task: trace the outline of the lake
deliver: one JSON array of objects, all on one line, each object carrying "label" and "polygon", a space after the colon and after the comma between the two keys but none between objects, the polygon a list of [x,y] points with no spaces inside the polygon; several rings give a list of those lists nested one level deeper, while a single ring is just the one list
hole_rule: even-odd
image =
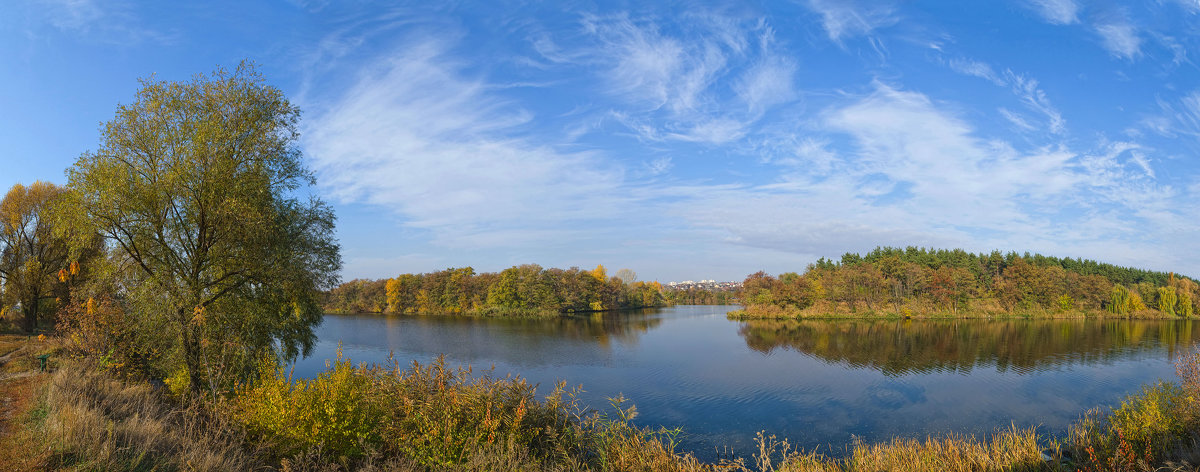
[{"label": "lake", "polygon": [[719,446],[749,457],[757,431],[784,437],[805,448],[839,456],[855,436],[870,442],[951,432],[985,435],[999,428],[1038,426],[1044,433],[1063,435],[1068,425],[1092,407],[1117,405],[1122,397],[1157,379],[1174,379],[1174,357],[1182,350],[1195,348],[1200,340],[1200,327],[1190,321],[1069,320],[729,321],[724,314],[737,306],[678,306],[661,309],[543,319],[498,319],[430,316],[327,315],[317,331],[318,341],[312,356],[296,362],[296,375],[312,378],[323,370],[341,343],[345,356],[356,362],[384,363],[391,353],[400,364],[427,363],[444,353],[449,365],[471,364],[477,372],[493,367],[500,377],[512,372],[540,385],[539,396],[549,392],[559,380],[584,387],[583,400],[594,408],[609,408],[607,399],[622,394],[638,407],[637,424],[683,428],[682,447],[712,461]]}]

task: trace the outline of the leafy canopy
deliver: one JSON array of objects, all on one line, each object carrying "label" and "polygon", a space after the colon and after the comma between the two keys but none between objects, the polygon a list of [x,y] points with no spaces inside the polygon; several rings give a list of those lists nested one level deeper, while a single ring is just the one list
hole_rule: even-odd
[{"label": "leafy canopy", "polygon": [[64,189],[52,183],[37,181],[30,185],[15,184],[0,202],[0,277],[3,281],[7,299],[5,305],[20,303],[23,313],[22,328],[31,333],[36,329],[41,303],[45,298],[53,298],[52,291],[59,282],[56,275],[66,267],[69,253],[67,242],[61,233],[56,233],[51,208],[64,193]]},{"label": "leafy canopy", "polygon": [[224,69],[180,83],[145,78],[133,104],[119,106],[115,117],[104,125],[100,149],[83,154],[67,174],[80,211],[121,255],[133,279],[123,294],[133,319],[151,321],[179,346],[174,365],[162,366],[170,371],[185,368],[194,388],[205,379],[211,387],[232,377],[244,378],[266,351],[291,357],[310,350],[315,338],[311,330],[321,319],[317,293],[336,284],[341,261],[334,235],[334,213],[319,198],[299,199],[297,192],[316,182],[297,147],[299,112],[278,89],[267,85],[250,64],[243,63],[232,74]]}]

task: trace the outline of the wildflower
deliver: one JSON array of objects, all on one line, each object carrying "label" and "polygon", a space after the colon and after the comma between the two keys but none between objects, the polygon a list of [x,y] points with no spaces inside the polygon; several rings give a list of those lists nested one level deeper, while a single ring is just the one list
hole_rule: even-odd
[{"label": "wildflower", "polygon": [[43,334],[39,334],[38,338],[37,338],[39,342],[44,342],[46,338],[47,337]]}]

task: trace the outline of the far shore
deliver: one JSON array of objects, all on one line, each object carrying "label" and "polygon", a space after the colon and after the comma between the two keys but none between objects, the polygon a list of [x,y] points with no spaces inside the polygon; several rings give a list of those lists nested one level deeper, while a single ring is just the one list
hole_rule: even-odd
[{"label": "far shore", "polygon": [[955,312],[948,311],[882,310],[865,309],[856,311],[834,310],[812,308],[801,310],[786,310],[773,306],[748,306],[741,309],[728,312],[727,318],[735,321],[804,319],[808,320],[831,319],[893,320],[916,319],[940,320],[957,319],[1088,319],[1139,320],[1194,320],[1200,317],[1171,315],[1155,310],[1141,310],[1124,314],[1116,314],[1103,310],[1069,310],[1065,311],[1043,310],[1026,310],[1006,311],[984,310],[959,310]]}]

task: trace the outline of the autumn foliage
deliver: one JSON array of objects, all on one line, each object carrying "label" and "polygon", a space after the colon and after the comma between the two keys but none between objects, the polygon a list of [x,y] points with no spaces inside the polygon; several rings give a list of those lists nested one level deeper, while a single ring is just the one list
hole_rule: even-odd
[{"label": "autumn foliage", "polygon": [[618,277],[608,277],[602,265],[593,270],[544,268],[534,263],[509,268],[497,273],[476,273],[472,267],[446,269],[442,271],[419,274],[404,274],[385,280],[353,280],[333,289],[327,294],[324,306],[328,312],[356,313],[369,312],[407,314],[466,314],[495,316],[518,315],[551,315],[561,313],[665,306],[667,302],[663,287],[657,282],[626,281]]},{"label": "autumn foliage", "polygon": [[763,272],[752,274],[744,281],[742,295],[746,310],[733,313],[734,317],[776,317],[881,314],[906,316],[940,314],[952,316],[971,315],[1032,315],[1065,316],[1106,313],[1119,316],[1162,317],[1193,316],[1198,285],[1190,279],[1172,274],[1119,267],[1087,260],[1009,253],[972,254],[961,250],[935,250],[910,247],[905,249],[879,248],[865,255],[847,254],[839,261],[820,259],[802,274],[791,272],[774,277]]}]

